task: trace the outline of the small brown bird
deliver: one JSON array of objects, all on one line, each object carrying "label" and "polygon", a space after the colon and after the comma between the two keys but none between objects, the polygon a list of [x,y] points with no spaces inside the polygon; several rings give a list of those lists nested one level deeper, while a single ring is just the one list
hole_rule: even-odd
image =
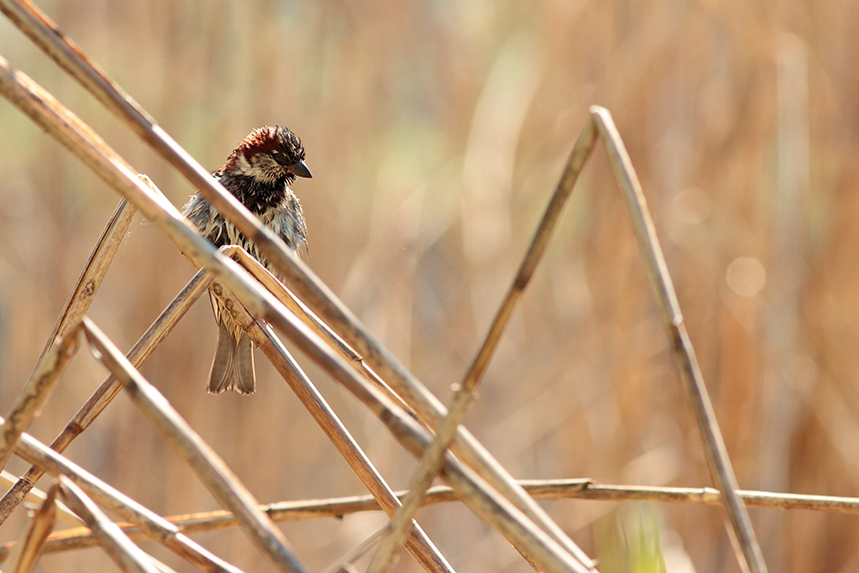
[{"label": "small brown bird", "polygon": [[[305,219],[298,199],[289,186],[298,177],[311,178],[311,173],[304,161],[305,151],[299,138],[288,128],[263,126],[251,132],[228,157],[223,167],[212,174],[215,178],[291,248],[303,257],[307,248]],[[207,390],[211,393],[233,390],[241,394],[252,394],[255,389],[255,376],[251,341],[244,329],[224,310],[210,289],[210,297],[219,331],[216,353],[211,368]],[[239,245],[281,280],[284,280],[263,258],[255,245],[250,242],[197,191],[184,207],[183,214],[217,247],[232,244]]]}]

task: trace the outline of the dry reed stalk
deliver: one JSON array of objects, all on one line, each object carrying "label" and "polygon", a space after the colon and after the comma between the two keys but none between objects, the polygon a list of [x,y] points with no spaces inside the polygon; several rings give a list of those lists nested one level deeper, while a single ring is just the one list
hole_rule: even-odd
[{"label": "dry reed stalk", "polygon": [[[557,480],[520,480],[520,484],[534,499],[549,500],[578,499],[588,501],[659,503],[686,503],[719,506],[723,504],[719,491],[711,487],[689,488],[594,484],[588,479],[561,479]],[[280,502],[261,507],[275,522],[333,518],[338,518],[355,513],[381,510],[379,503],[371,494],[328,499]],[[747,507],[787,511],[792,510],[824,511],[859,515],[859,498],[854,498],[741,490],[737,492]],[[185,534],[235,527],[240,523],[234,515],[224,510],[165,517]],[[96,544],[87,528],[76,528],[50,534],[43,552],[56,552],[90,547]],[[429,489],[423,501],[424,505],[462,501],[453,489],[447,486],[436,486]],[[131,539],[143,539],[149,538],[137,526],[130,524],[119,524]],[[14,543],[0,546],[0,562],[7,560]],[[408,492],[395,492],[398,498],[403,499]]]},{"label": "dry reed stalk", "polygon": [[[565,553],[558,544],[478,477],[465,468],[452,456],[448,455],[444,476],[461,494],[463,501],[484,520],[504,534],[517,550],[529,560],[534,560],[541,570],[554,571],[588,571],[585,567],[571,555]],[[376,385],[368,382],[339,357],[318,363],[369,407],[389,429],[397,440],[415,455],[420,456],[431,440],[431,436],[424,427],[392,400]],[[224,292],[221,296],[233,299],[231,306],[237,311],[236,317],[248,325],[250,334],[254,337],[258,326],[232,293]],[[292,372],[279,363],[284,359],[268,347],[277,339],[273,335],[270,339],[258,339],[268,357],[285,376],[291,376]],[[330,349],[319,344],[311,347],[330,352]],[[259,264],[248,260],[249,266],[253,267]],[[331,420],[325,416],[321,416],[328,424]],[[318,402],[311,407],[319,407]],[[306,390],[300,388],[302,395]]]},{"label": "dry reed stalk", "polygon": [[125,198],[121,198],[106,225],[82,271],[76,284],[72,291],[40,356],[40,360],[48,350],[56,337],[63,334],[70,326],[75,324],[86,314],[123,239],[136,210]]},{"label": "dry reed stalk", "polygon": [[[362,383],[341,358],[318,340],[306,326],[291,314],[236,263],[223,255],[191,228],[175,209],[168,209],[117,154],[73,114],[25,75],[11,68],[0,57],[0,88],[6,97],[68,148],[109,184],[125,195],[193,261],[206,266],[224,286],[236,294],[251,311],[267,320],[288,336],[312,359],[335,376],[342,383],[357,384],[352,391],[363,395],[379,416],[386,417],[392,411],[390,402],[360,389]],[[530,553],[545,571],[581,570],[581,564],[533,523],[532,514],[542,523],[550,519],[473,437],[460,429],[461,441],[468,446],[459,448],[493,484],[514,497],[516,505],[488,490],[484,481],[457,466],[451,480],[475,498],[467,500],[484,519],[501,530],[515,545]],[[400,410],[395,411],[409,419],[405,422],[410,429],[408,443],[417,456],[428,443],[422,427],[414,434],[413,419]],[[440,402],[422,385],[412,387],[425,393],[429,402],[438,406],[437,415],[444,413]],[[400,419],[384,419],[391,429],[401,427]],[[386,363],[381,366],[387,368],[392,364]]]},{"label": "dry reed stalk", "polygon": [[223,252],[238,262],[258,280],[288,309],[308,326],[314,332],[348,361],[368,379],[375,384],[392,399],[398,403],[403,409],[411,411],[407,404],[364,362],[363,358],[327,325],[321,320],[286,287],[264,267],[243,249],[236,245],[228,245],[220,248]]},{"label": "dry reed stalk", "polygon": [[86,494],[73,482],[63,476],[59,477],[59,494],[68,506],[72,508],[87,524],[94,537],[111,559],[124,571],[134,573],[159,573],[158,569],[149,561],[149,556],[130,540],[115,523],[110,520]]},{"label": "dry reed stalk", "polygon": [[158,541],[204,571],[211,573],[242,573],[239,569],[215,556],[179,531],[177,527],[139,503],[104,482],[76,464],[24,432],[15,449],[15,454],[31,463],[44,468],[49,473],[55,476],[67,476],[79,486],[98,503],[120,517],[138,526],[150,538]]},{"label": "dry reed stalk", "polygon": [[410,481],[409,494],[391,524],[390,530],[382,540],[368,570],[377,573],[389,569],[404,538],[406,527],[421,505],[421,498],[437,473],[443,453],[452,441],[457,427],[467,412],[480,378],[485,369],[516,303],[532,275],[544,251],[564,203],[572,190],[576,180],[595,143],[597,131],[602,138],[617,181],[623,192],[636,236],[664,323],[667,328],[677,362],[695,413],[713,479],[724,494],[725,504],[738,559],[746,571],[765,573],[766,567],[747,513],[735,493],[738,488],[730,463],[682,317],[671,280],[639,182],[619,134],[608,111],[595,105],[582,131],[559,184],[509,290],[493,321],[488,334],[454,399],[447,417],[437,429],[436,438],[421,460]]},{"label": "dry reed stalk", "polygon": [[[392,517],[401,503],[346,428],[289,352],[268,325],[261,325],[244,311],[236,319],[244,324],[247,332],[277,370],[325,434],[331,441],[358,477],[376,499],[387,514]],[[354,351],[303,305],[264,267],[238,245],[222,247],[223,251],[240,263],[294,313],[305,318],[317,336],[325,339],[346,358],[358,358]],[[412,527],[407,530],[406,548],[424,568],[430,571],[453,570],[417,523],[411,522]],[[378,387],[392,399],[396,398],[387,386],[383,384]],[[238,309],[244,309],[240,302],[234,299],[229,306]]]},{"label": "dry reed stalk", "polygon": [[[512,508],[479,478],[472,476],[451,457],[446,460],[454,465],[453,469],[447,468],[446,479],[452,480],[456,487],[464,490],[463,499],[481,517],[504,534],[524,557],[530,561],[534,553],[541,554],[539,560],[549,559],[540,566],[555,570],[565,570],[556,568],[572,566],[572,570],[585,571],[584,566],[571,555],[567,558],[566,565],[556,562],[551,554],[558,549],[553,540],[526,519],[522,520]],[[397,401],[393,400],[377,385],[364,379],[340,360],[319,363],[331,374],[373,410],[399,441],[418,457],[430,442],[430,436],[422,425],[413,418],[410,412],[403,410]],[[247,313],[240,301],[233,299],[231,307],[239,311],[237,318],[247,324],[250,334],[263,349],[269,359],[289,382],[293,382],[294,370],[282,362],[289,355],[276,349],[281,344],[266,326],[269,333],[265,339],[259,338],[257,330],[259,326]],[[312,413],[321,406],[321,396],[305,395],[308,389],[291,385],[295,392]],[[318,411],[320,418],[326,425],[335,420]],[[250,268],[262,267],[251,258],[246,261]],[[224,297],[232,298],[231,293],[223,293]],[[273,284],[276,291],[283,288]]]},{"label": "dry reed stalk", "polygon": [[250,255],[240,245],[226,245],[221,248],[221,252],[235,260],[240,264],[285,306],[289,310],[304,321],[307,326],[321,338],[325,340],[343,356],[354,363],[361,360],[360,356],[323,322],[304,305],[269,271]]},{"label": "dry reed stalk", "polygon": [[[79,527],[82,523],[79,517],[72,512],[61,502],[55,501],[58,518],[75,527]],[[24,499],[35,505],[41,506],[47,498],[47,494],[38,488],[32,487],[27,493]],[[3,470],[0,474],[0,482],[5,487],[10,488],[19,481],[12,473]]]},{"label": "dry reed stalk", "polygon": [[[578,491],[574,490],[564,491],[568,489],[566,485],[546,483],[538,486],[532,491],[541,497],[552,498],[556,495],[570,498],[609,501],[696,503],[711,505],[725,505],[719,490],[709,487],[697,488],[597,485],[588,483]],[[745,506],[765,509],[825,511],[842,513],[859,514],[859,498],[779,493],[738,489],[737,494],[742,500]]]},{"label": "dry reed stalk", "polygon": [[[241,324],[288,384],[301,402],[362,482],[391,516],[399,505],[398,499],[322,396],[269,327],[258,322],[248,313],[243,304],[227,291],[221,291],[218,297],[222,299],[222,307],[234,309],[234,319]],[[290,309],[304,316],[316,335],[328,339],[334,348],[341,348],[336,342],[336,337],[308,311],[302,309],[280,282],[276,279],[255,259],[249,256],[241,247],[230,245],[221,248],[221,252],[235,259],[275,295],[278,299],[286,302]],[[408,544],[409,551],[426,571],[453,571],[449,564],[419,526],[415,522]],[[349,351],[344,344],[343,351]]]},{"label": "dry reed stalk", "polygon": [[[30,462],[46,467],[50,473],[69,475],[101,504],[107,506],[115,513],[143,529],[148,537],[159,539],[172,549],[177,550],[177,539],[189,543],[174,525],[168,523],[139,504],[112,488],[24,433],[16,453]],[[458,486],[463,493],[458,496],[449,492],[436,493],[433,489],[433,496],[440,495],[447,501],[461,499],[491,524],[498,518],[490,512],[505,510],[515,514],[515,509],[504,507],[504,501],[485,494],[467,481],[480,479],[468,474],[452,457],[449,461],[451,469],[446,471],[444,477]],[[352,498],[344,503],[337,502],[331,507],[331,502],[313,503],[288,503],[270,507],[268,511],[273,519],[326,517],[340,515],[362,510],[379,509],[378,503],[359,498]],[[189,532],[209,527],[199,524],[214,519],[222,528],[237,524],[237,518],[222,512],[215,512],[212,518],[195,516],[187,526]],[[553,543],[537,530],[529,529],[534,536],[548,544]],[[401,423],[415,425],[418,429],[417,423],[405,414],[401,414]],[[547,570],[581,570],[579,565],[560,568],[555,567]],[[64,548],[78,547],[79,540],[71,539]],[[517,525],[497,527],[504,532]],[[423,444],[429,444],[430,436],[422,436]],[[7,548],[3,548],[0,552],[1,561]],[[516,535],[507,533],[509,539],[517,539]],[[540,557],[540,550],[529,555]],[[493,510],[493,504],[503,506]],[[420,442],[420,436],[413,441]]]},{"label": "dry reed stalk", "polygon": [[57,485],[55,484],[48,491],[44,500],[38,510],[33,516],[14,545],[14,550],[9,557],[10,566],[7,570],[11,573],[25,573],[31,571],[37,561],[46,540],[53,529],[57,518]]},{"label": "dry reed stalk", "polygon": [[[390,514],[400,505],[398,501],[344,427],[322,397],[300,369],[269,327],[261,325],[248,314],[243,305],[228,292],[223,292],[220,296],[225,299],[225,307],[236,309],[235,319],[244,323],[247,331],[288,383],[299,398],[370,491],[380,499],[385,510]],[[408,539],[407,545],[410,551],[425,568],[450,568],[415,523],[414,535]],[[283,286],[255,260],[236,247],[225,247],[220,249],[242,263],[252,275],[261,279],[268,288],[279,298],[290,297]],[[315,329],[317,336],[325,336],[327,329]],[[356,378],[354,371],[349,370],[350,377]],[[375,386],[377,390],[384,391],[384,387]]]},{"label": "dry reed stalk", "polygon": [[0,428],[0,470],[5,466],[20,436],[38,414],[63,370],[77,349],[77,325],[68,328],[64,335],[58,337],[55,342],[39,361],[32,375],[17,397],[8,415]]},{"label": "dry reed stalk", "polygon": [[307,571],[288,547],[288,542],[281,532],[259,508],[259,504],[223,461],[199,436],[185,421],[156,388],[149,383],[88,318],[83,318],[83,329],[89,343],[98,359],[121,383],[132,400],[163,435],[220,503],[240,517],[245,530],[251,539],[271,560],[282,571],[301,573]]},{"label": "dry reed stalk", "polygon": [[[389,515],[401,505],[352,439],[318,392],[270,329],[264,327],[266,338],[261,337],[258,330],[260,326],[244,311],[244,322],[251,336],[288,383],[308,410],[314,417],[359,477],[375,495],[381,496],[383,508]],[[309,324],[316,334],[328,340],[332,347],[341,351],[341,355],[356,362],[361,358],[310,311],[305,307],[270,273],[238,246],[230,246],[220,249],[239,262],[293,312],[306,318],[305,323]],[[568,194],[590,149],[584,150],[589,144],[575,147],[568,165],[576,167],[565,170],[573,174],[566,174],[555,195]],[[405,543],[410,552],[415,555],[415,533],[424,536],[410,517],[403,530],[404,536],[397,546]],[[373,382],[402,408],[407,409],[397,394],[392,394],[387,385],[377,378],[368,378]],[[535,265],[535,255],[530,255],[522,267],[529,268],[528,276],[532,275]],[[544,248],[553,223],[546,230],[537,234]],[[428,564],[418,559],[424,566],[438,566],[440,561],[447,566],[439,554]],[[520,293],[527,280],[517,279],[514,283]],[[550,212],[559,211],[563,201],[556,207],[552,207],[557,201],[550,203]],[[575,546],[579,553],[578,557],[590,563],[589,558]],[[506,308],[508,318],[513,302],[508,302],[502,309]],[[240,302],[233,300],[229,307],[241,308]],[[502,326],[495,331],[499,336]],[[431,551],[435,552],[435,548],[430,544]]]},{"label": "dry reed stalk", "polygon": [[[457,389],[448,412],[441,424],[436,429],[436,435],[431,445],[424,453],[410,480],[407,495],[402,506],[392,520],[389,531],[385,534],[368,568],[368,573],[380,573],[391,568],[408,531],[408,526],[421,506],[423,497],[441,468],[443,453],[451,446],[459,426],[475,398],[477,388],[516,305],[534,273],[545,251],[561,213],[595,144],[597,135],[592,123],[588,122],[585,128],[581,131],[566,163],[559,181],[517,272],[493,320],[486,336],[462,382]],[[592,569],[596,564],[572,542],[564,546],[584,564]],[[545,528],[560,543],[570,539],[551,521]]]},{"label": "dry reed stalk", "polygon": [[[173,329],[208,286],[210,279],[208,272],[200,270],[189,281],[149,327],[128,352],[127,359],[137,368],[141,366]],[[86,429],[109,403],[123,386],[111,375],[102,384],[78,412],[68,425],[79,433]]]},{"label": "dry reed stalk", "polygon": [[[0,9],[50,57],[77,80],[113,113],[126,123],[158,153],[177,168],[222,214],[259,247],[266,260],[281,272],[304,303],[361,356],[371,370],[388,385],[431,427],[437,427],[447,413],[443,404],[386,349],[380,345],[332,291],[269,230],[261,226],[239,202],[219,184],[138,105],[96,65],[43,13],[31,4],[12,0],[0,0]],[[575,545],[537,504],[518,486],[513,478],[466,429],[460,427],[451,449],[530,519],[548,531],[568,551],[580,552]],[[293,328],[277,318],[277,311],[266,315],[260,307],[248,301],[246,289],[239,293],[226,278],[224,284],[240,296],[253,312],[261,315],[285,333]],[[135,194],[136,190],[107,176],[85,158],[75,145],[69,148],[121,192]],[[182,248],[191,238],[163,225],[162,230]],[[169,218],[147,206],[146,216],[156,224],[168,224]],[[210,250],[196,243],[193,252],[184,252],[193,259],[210,256]],[[67,146],[71,143],[62,130],[51,130],[44,120],[36,120]],[[220,270],[223,261],[215,258],[213,272]],[[99,141],[95,147],[103,151],[108,147]],[[261,293],[257,291],[253,303]]]},{"label": "dry reed stalk", "polygon": [[608,110],[594,105],[591,109],[591,119],[599,130],[616,179],[622,191],[651,286],[655,294],[663,323],[668,333],[673,354],[676,361],[700,431],[711,476],[722,494],[725,509],[731,526],[729,530],[741,568],[754,573],[765,573],[767,570],[747,512],[737,495],[738,486],[692,344],[687,332],[672,283],[639,180],[620,136]]},{"label": "dry reed stalk", "polygon": [[[319,392],[267,324],[261,327],[264,338],[260,337],[257,329],[251,329],[250,335],[284,379],[317,423],[362,482],[377,500],[384,511],[391,517],[401,504],[388,485]],[[407,532],[406,548],[426,571],[453,571],[451,566],[418,524],[412,520],[411,526]]]},{"label": "dry reed stalk", "polygon": [[[534,560],[543,571],[588,571],[585,567],[535,524],[472,471],[448,452],[442,477],[458,492],[463,502],[485,521],[500,531],[520,553]],[[432,436],[424,427],[385,395],[378,387],[369,383],[339,361],[330,364],[329,372],[370,409],[384,423],[395,438],[415,456],[419,457],[431,442]]]},{"label": "dry reed stalk", "polygon": [[[208,285],[208,274],[202,269],[183,288],[129,351],[128,358],[136,367],[140,366],[171,331]],[[84,432],[120,391],[122,386],[113,376],[109,376],[85,403],[51,444],[51,448],[58,452],[63,452],[80,434]],[[34,465],[0,498],[0,524],[12,513],[44,473],[44,469]]]}]

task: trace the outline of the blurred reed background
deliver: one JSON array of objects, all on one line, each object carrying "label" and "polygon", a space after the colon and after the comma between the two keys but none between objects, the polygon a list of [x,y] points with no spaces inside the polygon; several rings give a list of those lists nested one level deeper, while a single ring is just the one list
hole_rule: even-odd
[{"label": "blurred reed background", "polygon": [[[369,1],[43,1],[39,5],[204,165],[214,170],[252,127],[284,123],[303,137],[314,178],[295,183],[310,227],[310,265],[394,353],[445,402],[463,374],[509,283],[591,104],[609,107],[640,175],[741,488],[859,496],[859,277],[858,44],[859,3],[844,1],[695,2],[473,1],[457,3]],[[601,150],[594,155],[490,368],[467,425],[516,477],[592,477],[596,482],[688,486],[710,485],[697,432],[667,349],[629,224]],[[0,109],[0,396],[5,409],[27,379],[66,298],[119,197],[4,99]],[[208,304],[201,300],[142,369],[263,502],[364,493],[363,488],[261,355],[256,356],[260,389],[253,397],[210,396],[203,391],[217,333]],[[669,571],[738,572],[718,508],[695,506],[630,506],[582,501],[554,501],[546,507],[606,572],[641,570],[642,554],[660,555]],[[125,397],[118,399],[68,452],[72,458],[162,515],[215,508],[213,500]],[[89,314],[126,351],[193,273],[172,244],[138,216]],[[859,518],[835,513],[751,511],[770,571],[851,571],[859,568]],[[193,190],[6,21],[0,19],[0,54],[58,96],[181,207]],[[459,571],[525,571],[529,568],[503,540],[460,505],[424,509],[419,521]],[[299,356],[318,385],[392,486],[404,488],[415,462],[359,404]],[[283,525],[298,555],[313,570],[319,570],[386,522],[380,514]],[[49,442],[106,375],[93,359],[80,352],[31,431]],[[268,565],[240,531],[199,535],[204,544],[246,570],[265,571]],[[43,557],[38,571],[94,571],[113,567],[97,549]],[[11,540],[25,519],[19,509],[2,534]],[[147,543],[156,556],[184,572],[173,556]],[[418,570],[405,556],[399,570]],[[16,458],[8,469],[26,469]]]}]

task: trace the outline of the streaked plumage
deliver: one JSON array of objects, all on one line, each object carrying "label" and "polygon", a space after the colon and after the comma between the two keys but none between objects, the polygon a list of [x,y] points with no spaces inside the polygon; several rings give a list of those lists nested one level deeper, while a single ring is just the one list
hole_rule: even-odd
[{"label": "streaked plumage", "polygon": [[[213,174],[224,186],[267,226],[273,230],[294,251],[303,256],[307,249],[305,218],[298,199],[289,187],[297,177],[312,177],[304,162],[305,151],[298,137],[287,128],[265,126],[252,131],[228,157],[223,167]],[[255,378],[251,340],[240,326],[209,292],[219,332],[218,343],[209,378],[207,389],[211,394],[232,390],[243,394],[251,394],[255,388]],[[230,244],[240,245],[280,279],[282,278],[263,258],[255,245],[251,243],[198,192],[191,197],[182,212],[204,235],[218,247]]]}]

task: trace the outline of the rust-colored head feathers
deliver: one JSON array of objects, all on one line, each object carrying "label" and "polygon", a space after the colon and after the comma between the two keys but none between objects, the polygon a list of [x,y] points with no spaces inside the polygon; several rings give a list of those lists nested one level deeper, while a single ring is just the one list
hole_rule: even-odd
[{"label": "rust-colored head feathers", "polygon": [[251,132],[230,155],[219,173],[230,176],[247,176],[261,183],[277,185],[284,184],[289,185],[298,177],[311,177],[311,173],[304,162],[305,151],[300,138],[287,128],[279,126],[263,126]]}]

